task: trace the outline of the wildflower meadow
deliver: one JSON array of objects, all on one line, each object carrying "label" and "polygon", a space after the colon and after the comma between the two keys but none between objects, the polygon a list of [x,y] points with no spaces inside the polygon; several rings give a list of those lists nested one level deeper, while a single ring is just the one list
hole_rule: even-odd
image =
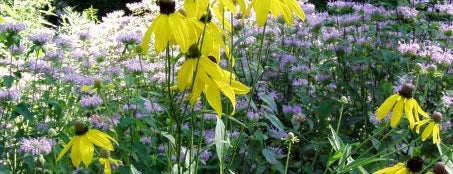
[{"label": "wildflower meadow", "polygon": [[453,2],[439,0],[328,1],[325,11],[305,0],[147,0],[127,4],[127,10],[114,11],[99,17],[96,8],[92,7],[80,12],[60,0],[2,0],[0,6],[0,174],[69,173],[194,174],[198,173],[241,174],[253,173],[316,174],[336,173],[365,174],[453,174],[453,141],[451,124],[453,113]]}]

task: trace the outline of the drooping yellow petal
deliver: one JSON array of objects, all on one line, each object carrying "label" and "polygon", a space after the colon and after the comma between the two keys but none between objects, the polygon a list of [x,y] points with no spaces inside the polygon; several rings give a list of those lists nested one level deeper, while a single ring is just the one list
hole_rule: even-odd
[{"label": "drooping yellow petal", "polygon": [[86,85],[81,87],[81,91],[85,92],[93,89],[93,87],[91,86]]},{"label": "drooping yellow petal", "polygon": [[400,121],[402,114],[405,101],[404,97],[403,99],[402,97],[396,104],[392,112],[392,115],[390,121],[390,125],[393,127],[397,126],[397,125]]},{"label": "drooping yellow petal", "polygon": [[189,97],[189,101],[191,105],[191,107],[194,107],[195,102],[199,99],[201,94],[205,87],[205,83],[201,81],[201,80],[197,78],[196,80],[195,78],[195,82]]},{"label": "drooping yellow petal", "polygon": [[84,166],[89,166],[89,165],[91,162],[93,157],[94,149],[93,143],[89,140],[86,134],[80,137],[80,139],[79,144],[78,144],[80,152],[80,156],[82,160],[82,162],[86,165]]},{"label": "drooping yellow petal", "polygon": [[168,20],[169,26],[171,30],[173,36],[175,40],[179,45],[182,51],[185,52],[188,50],[190,44],[191,44],[190,40],[190,36],[194,33],[190,33],[191,30],[188,29],[187,23],[185,20],[183,15],[179,13],[174,13],[172,14],[171,14]]},{"label": "drooping yellow petal", "polygon": [[81,158],[81,148],[80,146],[81,136],[74,136],[73,139],[73,144],[71,150],[71,155],[70,153],[71,159],[71,163],[72,161],[73,166],[77,167],[79,166],[82,159]]},{"label": "drooping yellow petal", "polygon": [[381,120],[381,119],[385,118],[385,117],[390,111],[398,99],[402,97],[399,96],[401,95],[395,94],[385,100],[377,110],[376,116],[377,120]]},{"label": "drooping yellow petal", "polygon": [[59,154],[56,161],[58,162],[67,152],[71,147],[72,146],[74,142],[74,138],[73,137],[70,141],[63,149]]},{"label": "drooping yellow petal", "polygon": [[424,141],[428,138],[430,134],[432,134],[435,122],[434,124],[434,122],[430,122],[423,132],[421,136],[422,141]]},{"label": "drooping yellow petal", "polygon": [[415,125],[416,133],[419,134],[420,130],[420,129],[422,126],[430,121],[430,119],[424,119],[424,120],[416,122]]},{"label": "drooping yellow petal", "polygon": [[405,104],[404,105],[404,111],[407,119],[408,119],[410,127],[410,129],[413,129],[415,124],[415,122],[413,112],[414,105],[415,103],[414,104],[415,99],[411,98],[412,99],[407,99]]},{"label": "drooping yellow petal", "polygon": [[105,158],[99,158],[99,160],[100,164],[104,166],[104,173],[107,174],[111,174],[112,171],[111,170],[110,160]]},{"label": "drooping yellow petal", "polygon": [[[155,25],[153,22],[151,25],[146,31],[142,40],[141,46],[142,48],[142,53],[146,54],[148,51],[149,44],[151,37],[151,36],[153,32],[153,25]],[[156,20],[161,16],[159,16],[154,19],[154,22],[156,22]]]},{"label": "drooping yellow petal", "polygon": [[[270,7],[270,4],[271,0],[259,0],[255,0],[252,2],[254,10],[256,14],[256,20],[259,27],[260,27],[264,26],[265,22],[266,22]],[[272,1],[276,1],[274,0],[272,0]]]},{"label": "drooping yellow petal", "polygon": [[230,101],[232,105],[233,109],[231,114],[232,116],[235,112],[236,100],[234,91],[229,84],[220,81],[216,81],[215,80],[216,84],[222,92]]},{"label": "drooping yellow petal", "polygon": [[87,138],[94,144],[98,146],[109,150],[113,152],[114,148],[111,142],[112,141],[118,144],[116,140],[109,136],[109,135],[98,130],[92,129],[90,129],[86,134]]},{"label": "drooping yellow petal", "polygon": [[177,78],[178,82],[177,85],[179,89],[179,90],[183,90],[189,87],[190,87],[191,84],[193,79],[193,75],[195,70],[196,63],[196,59],[189,59],[185,60],[178,72],[177,74]]},{"label": "drooping yellow petal", "polygon": [[432,137],[433,139],[433,144],[439,143],[441,142],[440,133],[440,128],[439,124],[435,123],[433,129]]},{"label": "drooping yellow petal", "polygon": [[215,84],[208,84],[205,89],[204,92],[206,96],[207,100],[210,105],[216,112],[218,117],[221,118],[222,112],[222,107],[220,95],[220,91],[219,90]]},{"label": "drooping yellow petal", "polygon": [[296,17],[297,16],[303,21],[305,20],[305,16],[304,12],[299,4],[294,0],[287,0],[285,1],[287,6],[289,7],[291,11],[295,13]]},{"label": "drooping yellow petal", "polygon": [[416,102],[414,106],[414,109],[416,109],[417,113],[421,114],[423,117],[430,119],[429,115],[424,111],[423,111],[416,101],[414,102]]},{"label": "drooping yellow petal", "polygon": [[[169,24],[168,21],[170,20],[168,15],[159,15],[154,21],[151,27],[153,28],[153,32],[155,37],[154,43],[155,47],[155,52],[158,54],[162,52],[166,47],[170,40],[171,34],[171,28],[169,28]],[[174,43],[169,43],[172,44]]]}]

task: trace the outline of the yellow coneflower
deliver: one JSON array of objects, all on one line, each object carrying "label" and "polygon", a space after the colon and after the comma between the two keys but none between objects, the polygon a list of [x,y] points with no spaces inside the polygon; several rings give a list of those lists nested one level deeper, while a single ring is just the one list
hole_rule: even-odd
[{"label": "yellow coneflower", "polygon": [[416,132],[419,133],[421,127],[426,124],[429,123],[425,128],[421,136],[422,141],[424,141],[429,137],[432,135],[433,144],[439,143],[441,142],[440,133],[440,125],[442,118],[442,114],[438,112],[434,112],[432,115],[432,117],[430,118],[425,119],[416,123],[415,122]]},{"label": "yellow coneflower", "polygon": [[245,15],[244,16],[248,15],[248,14],[253,6],[253,8],[256,14],[256,20],[258,24],[259,27],[265,26],[264,25],[267,19],[267,18],[269,11],[274,19],[275,19],[279,17],[281,15],[288,26],[292,26],[293,24],[293,13],[302,20],[305,20],[305,15],[302,9],[296,0],[253,0],[250,4]]},{"label": "yellow coneflower", "polygon": [[187,51],[191,43],[193,43],[196,36],[197,35],[196,30],[191,27],[186,20],[185,16],[179,12],[177,12],[175,6],[175,2],[171,0],[159,0],[158,4],[160,8],[160,14],[153,21],[151,25],[145,33],[142,44],[142,49],[145,54],[148,50],[148,46],[152,33],[155,37],[155,52],[158,53],[162,52],[168,44],[173,45],[178,44],[183,52]]},{"label": "yellow coneflower", "polygon": [[[187,88],[192,87],[189,97],[189,101],[192,107],[203,92],[209,104],[216,112],[219,117],[221,117],[222,111],[222,106],[220,93],[224,94],[229,99],[233,106],[235,106],[236,102],[235,94],[244,94],[248,92],[249,88],[234,79],[234,76],[230,76],[231,73],[226,73],[217,63],[215,58],[211,56],[205,56],[201,54],[196,43],[190,47],[190,48],[185,61],[178,72],[177,77],[178,81],[177,86],[179,90],[184,90]],[[231,84],[229,83],[231,79]]]},{"label": "yellow coneflower", "polygon": [[428,114],[422,110],[415,99],[414,99],[412,94],[413,90],[413,86],[410,84],[404,84],[400,90],[395,94],[387,98],[381,105],[377,110],[376,117],[377,120],[382,120],[392,109],[392,113],[390,121],[390,126],[395,127],[399,123],[402,116],[403,110],[409,122],[411,130],[413,129],[416,121],[417,122],[420,120],[419,115],[420,114],[425,117],[429,118]]},{"label": "yellow coneflower", "polygon": [[71,147],[71,156],[70,154],[72,164],[76,167],[80,166],[80,162],[83,162],[87,167],[91,163],[93,156],[94,149],[94,145],[113,151],[114,149],[112,142],[118,144],[116,140],[110,136],[98,130],[92,129],[88,129],[88,127],[84,125],[84,123],[77,121],[74,126],[75,131],[75,135],[59,154],[57,158],[58,162]]},{"label": "yellow coneflower", "polygon": [[386,167],[388,168],[381,169],[373,173],[374,174],[413,174],[417,173],[421,171],[423,166],[423,161],[421,158],[417,157],[413,157],[407,161],[405,165],[405,163],[398,163],[395,165],[391,167]]},{"label": "yellow coneflower", "polygon": [[120,162],[122,161],[113,159],[110,156],[110,151],[107,149],[101,149],[100,154],[100,156],[99,161],[102,166],[103,164],[104,170],[104,174],[111,174],[112,172],[111,165],[113,164],[117,166],[122,163]]}]

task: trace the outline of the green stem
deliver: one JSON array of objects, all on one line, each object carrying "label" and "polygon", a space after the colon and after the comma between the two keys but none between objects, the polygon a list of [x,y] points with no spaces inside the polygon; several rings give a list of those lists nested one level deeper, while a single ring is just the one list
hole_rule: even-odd
[{"label": "green stem", "polygon": [[289,163],[290,155],[291,151],[292,143],[291,141],[288,141],[288,150],[286,162],[285,169],[284,173],[286,174],[287,172],[288,167]]}]

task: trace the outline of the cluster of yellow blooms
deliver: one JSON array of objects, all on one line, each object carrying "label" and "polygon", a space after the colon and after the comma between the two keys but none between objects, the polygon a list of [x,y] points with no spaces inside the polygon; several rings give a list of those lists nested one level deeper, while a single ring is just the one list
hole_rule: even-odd
[{"label": "cluster of yellow blooms", "polygon": [[[420,128],[426,124],[428,124],[425,128],[421,136],[422,141],[425,141],[431,134],[433,144],[438,144],[441,142],[440,133],[440,124],[442,119],[442,115],[438,112],[434,112],[431,117],[424,111],[421,108],[418,103],[413,97],[413,85],[409,84],[404,84],[399,91],[395,94],[387,98],[381,105],[377,110],[376,117],[378,121],[386,117],[389,112],[392,111],[390,120],[390,124],[392,127],[396,127],[400,121],[403,113],[405,114],[406,118],[409,122],[409,126],[411,130],[415,129],[416,133],[419,134],[420,132]],[[421,158],[413,157],[405,163],[399,163],[393,166],[376,171],[374,174],[401,173],[401,174],[412,173],[416,173],[420,172],[423,161]],[[435,174],[440,173],[436,171],[444,171],[446,170],[441,168],[439,169],[435,168],[434,172],[428,172],[428,174]],[[420,120],[420,115],[422,116],[423,120]]]},{"label": "cluster of yellow blooms", "polygon": [[[219,66],[220,58],[220,50],[223,49],[232,65],[234,65],[234,60],[230,54],[230,50],[225,43],[224,38],[228,36],[228,31],[231,31],[231,25],[224,17],[223,12],[227,10],[234,14],[236,13],[236,3],[244,17],[248,15],[253,8],[256,14],[256,19],[259,26],[264,26],[266,20],[269,13],[275,18],[281,15],[288,25],[293,25],[293,13],[301,19],[305,18],[303,11],[296,0],[253,0],[248,6],[244,0],[184,0],[184,9],[176,10],[175,3],[173,0],[159,0],[160,13],[153,21],[149,28],[145,33],[142,44],[142,49],[145,54],[148,50],[149,44],[152,35],[154,35],[154,48],[157,55],[166,49],[169,46],[178,45],[181,51],[186,53],[186,58],[177,75],[178,82],[172,89],[184,90],[191,87],[189,101],[192,106],[197,102],[202,92],[206,97],[208,102],[220,118],[222,114],[221,93],[229,99],[233,107],[233,114],[236,103],[236,94],[244,94],[248,93],[250,89],[240,82],[235,80],[235,75],[231,72],[224,70]],[[226,29],[225,31],[212,20],[216,16],[218,20]],[[214,11],[214,16],[210,11]]]},{"label": "cluster of yellow blooms", "polygon": [[[423,132],[421,138],[424,142],[431,134],[432,136],[433,144],[439,143],[441,142],[440,133],[440,124],[442,117],[441,113],[435,112],[430,118],[425,111],[422,110],[418,103],[413,97],[413,85],[409,84],[404,84],[399,91],[395,94],[387,98],[381,105],[377,110],[376,117],[378,121],[386,117],[386,116],[392,109],[392,114],[390,120],[390,125],[393,127],[397,126],[401,119],[403,112],[409,122],[410,130],[415,128],[417,133],[419,133],[421,127],[426,124],[429,123]],[[424,119],[421,121],[419,115],[422,115]]]},{"label": "cluster of yellow blooms", "polygon": [[[101,147],[103,151],[113,151],[114,149],[112,142],[118,145],[117,141],[109,135],[98,130],[93,129],[89,129],[83,122],[77,121],[74,125],[75,135],[59,154],[56,161],[58,161],[71,149],[70,155],[73,166],[78,167],[82,161],[86,167],[92,162],[94,151],[94,145]],[[111,173],[111,164],[119,165],[120,161],[112,159],[109,155],[111,153],[107,153],[101,153],[104,154],[109,154],[107,155],[103,155],[99,158],[99,162],[104,166],[104,173],[109,174]]]}]

